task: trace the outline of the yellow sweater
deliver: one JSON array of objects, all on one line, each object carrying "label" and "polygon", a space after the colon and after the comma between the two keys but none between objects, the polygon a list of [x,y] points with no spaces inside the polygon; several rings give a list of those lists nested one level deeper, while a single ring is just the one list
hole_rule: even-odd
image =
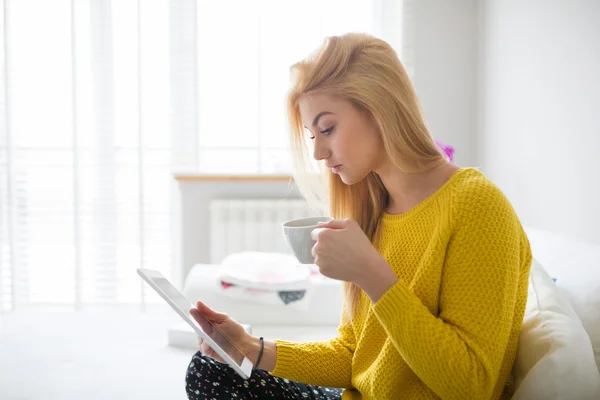
[{"label": "yellow sweater", "polygon": [[363,292],[360,310],[350,322],[341,322],[339,336],[329,341],[302,343],[276,341],[277,359],[273,375],[316,385],[346,388],[342,399],[500,399],[507,384],[514,360],[526,302],[529,271],[532,257],[528,240],[510,203],[498,188],[476,169],[466,168],[456,172],[445,185],[429,198],[404,214],[383,216],[381,241],[378,249],[392,267],[399,279],[374,305]]}]

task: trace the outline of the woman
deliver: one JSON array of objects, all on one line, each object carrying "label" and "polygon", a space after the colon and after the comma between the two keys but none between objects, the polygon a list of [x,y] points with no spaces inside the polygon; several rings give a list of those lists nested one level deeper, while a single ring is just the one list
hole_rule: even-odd
[{"label": "woman", "polygon": [[[412,84],[392,48],[385,42],[367,35],[352,34],[328,38],[316,54],[293,66],[293,84],[287,101],[295,158],[299,165],[310,164],[305,158],[306,139],[312,140],[315,159],[328,168],[329,210],[334,219],[313,232],[315,261],[324,275],[345,282],[345,303],[338,337],[328,341],[300,343],[262,341],[244,332],[240,324],[200,303],[191,314],[205,316],[222,329],[257,366],[250,380],[244,382],[228,367],[210,361],[212,354],[205,343],[194,357],[187,373],[187,392],[190,399],[218,398],[413,399],[497,399],[510,395],[509,376],[515,357],[526,301],[529,270],[532,258],[529,243],[515,212],[502,192],[477,169],[457,167],[446,159],[428,132]],[[298,176],[297,183],[310,182]]]}]

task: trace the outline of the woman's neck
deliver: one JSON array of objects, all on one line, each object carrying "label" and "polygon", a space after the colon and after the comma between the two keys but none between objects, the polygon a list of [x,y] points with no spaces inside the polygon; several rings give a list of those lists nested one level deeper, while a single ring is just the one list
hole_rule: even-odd
[{"label": "woman's neck", "polygon": [[389,163],[388,165],[377,172],[381,179],[389,195],[387,207],[385,211],[390,214],[402,214],[408,211],[432,195],[444,185],[456,171],[460,168],[454,164],[449,163],[445,163],[428,171],[412,173],[403,171],[395,165]]}]

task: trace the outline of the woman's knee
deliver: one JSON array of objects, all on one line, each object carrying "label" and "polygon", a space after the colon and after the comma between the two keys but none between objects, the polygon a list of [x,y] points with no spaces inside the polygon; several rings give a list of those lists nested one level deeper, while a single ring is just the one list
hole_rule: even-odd
[{"label": "woman's knee", "polygon": [[186,390],[189,399],[203,399],[202,393],[208,388],[211,388],[213,382],[226,380],[228,373],[226,366],[223,365],[204,355],[199,350],[192,358],[188,366],[186,374]]},{"label": "woman's knee", "polygon": [[210,364],[207,359],[199,350],[192,358],[188,366],[186,374],[186,390],[189,395],[200,395],[200,390],[202,386],[202,379],[207,379],[210,374]]}]

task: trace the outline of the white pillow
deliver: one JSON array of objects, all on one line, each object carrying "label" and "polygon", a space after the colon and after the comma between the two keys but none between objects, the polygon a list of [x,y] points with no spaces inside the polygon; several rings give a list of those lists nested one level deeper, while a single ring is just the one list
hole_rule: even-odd
[{"label": "white pillow", "polygon": [[600,372],[600,246],[570,237],[543,230],[528,228],[527,233],[531,244],[533,255],[550,275],[557,279],[556,283],[577,314],[588,334],[594,351],[597,367]]},{"label": "white pillow", "polygon": [[565,399],[592,400],[600,399],[600,375],[597,369],[589,337],[573,308],[541,265],[534,259],[532,264],[529,285],[527,305],[513,373],[515,393],[512,400],[561,400]]}]

